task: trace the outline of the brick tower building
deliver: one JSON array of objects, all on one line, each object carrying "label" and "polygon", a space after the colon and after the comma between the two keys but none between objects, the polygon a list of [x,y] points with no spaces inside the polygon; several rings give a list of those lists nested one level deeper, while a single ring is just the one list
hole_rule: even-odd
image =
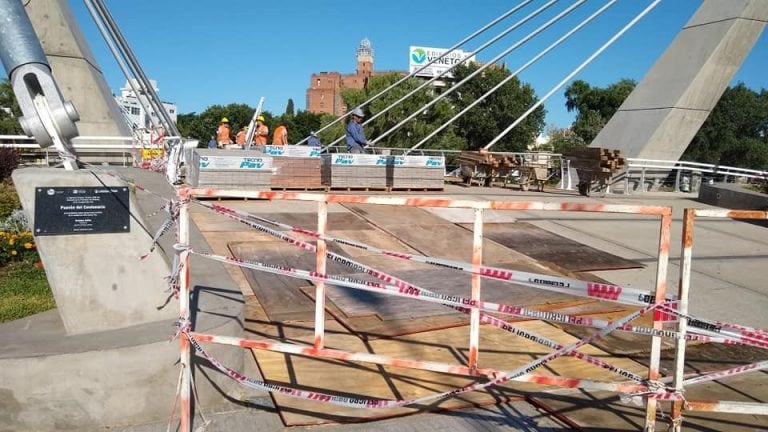
[{"label": "brick tower building", "polygon": [[311,75],[310,86],[307,90],[306,110],[313,113],[327,113],[337,116],[343,115],[347,109],[343,102],[341,95],[341,89],[362,89],[366,87],[370,77],[375,74],[373,69],[374,61],[374,51],[368,39],[362,39],[356,51],[357,66],[355,74],[342,74],[338,72],[320,72]]}]

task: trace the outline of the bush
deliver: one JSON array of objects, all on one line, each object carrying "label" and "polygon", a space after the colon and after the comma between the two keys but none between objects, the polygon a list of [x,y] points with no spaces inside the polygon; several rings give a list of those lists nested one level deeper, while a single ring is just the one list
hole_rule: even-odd
[{"label": "bush", "polygon": [[18,149],[8,148],[0,148],[0,181],[3,181],[9,178],[14,170],[19,166],[20,162],[20,155]]},{"label": "bush", "polygon": [[3,221],[9,217],[14,211],[21,208],[19,197],[13,184],[9,179],[4,181],[0,182],[0,221]]},{"label": "bush", "polygon": [[39,258],[31,231],[15,232],[0,231],[0,265],[4,265],[12,261],[38,262]]}]

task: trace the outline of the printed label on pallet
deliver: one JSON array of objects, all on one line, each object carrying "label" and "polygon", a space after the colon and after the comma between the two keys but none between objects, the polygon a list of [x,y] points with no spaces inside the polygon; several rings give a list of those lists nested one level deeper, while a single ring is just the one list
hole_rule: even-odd
[{"label": "printed label on pallet", "polygon": [[294,145],[268,145],[264,147],[264,152],[270,156],[287,157],[313,157],[320,158],[320,149],[314,147]]},{"label": "printed label on pallet", "polygon": [[200,156],[199,167],[202,170],[247,170],[272,169],[272,159],[269,157],[254,157],[232,156]]}]

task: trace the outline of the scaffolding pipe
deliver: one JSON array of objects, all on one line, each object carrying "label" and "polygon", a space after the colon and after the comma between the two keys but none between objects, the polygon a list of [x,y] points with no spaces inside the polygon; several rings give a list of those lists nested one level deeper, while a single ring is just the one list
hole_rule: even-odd
[{"label": "scaffolding pipe", "polygon": [[[408,79],[413,77],[465,44],[506,18],[513,14],[523,7],[532,2],[534,0],[524,0],[518,5],[509,10],[499,17],[495,19],[451,47],[445,52],[436,58],[430,61],[418,69],[412,72],[370,98],[357,107],[362,108],[399,85]],[[348,112],[326,125],[319,129],[316,133],[322,132],[350,115],[351,111]],[[307,141],[309,137],[306,137],[297,143],[297,146]]]},{"label": "scaffolding pipe", "polygon": [[[444,71],[438,75],[425,82],[418,87],[388,106],[365,121],[362,125],[367,125],[372,121],[396,106],[416,93],[452,71],[456,67],[465,62],[470,58],[483,50],[532,19],[550,7],[559,0],[550,0],[549,2],[506,29],[496,36],[482,45],[477,49],[473,51],[465,58],[452,65]],[[335,145],[345,138],[345,136],[341,136],[322,149],[324,150]],[[579,0],[582,2],[587,0]]]},{"label": "scaffolding pipe", "polygon": [[430,139],[443,130],[455,121],[499,89],[508,82],[563,42],[582,28],[618,1],[619,0],[611,0],[598,10],[534,57],[476,100],[423,139],[404,153],[404,155],[408,155],[412,151],[418,148]]},{"label": "scaffolding pipe", "polygon": [[400,122],[387,130],[370,143],[374,145],[406,123],[411,120],[436,103],[450,94],[464,84],[491,66],[514,50],[521,46],[543,31],[586,2],[586,0],[579,0],[569,7],[508,48],[488,62],[483,65],[455,85],[451,87],[439,96],[423,106]]},{"label": "scaffolding pipe", "polygon": [[655,0],[624,27],[575,69],[528,110],[519,118],[497,136],[482,149],[488,150],[508,133],[563,86],[617,40],[659,4],[661,0]]}]

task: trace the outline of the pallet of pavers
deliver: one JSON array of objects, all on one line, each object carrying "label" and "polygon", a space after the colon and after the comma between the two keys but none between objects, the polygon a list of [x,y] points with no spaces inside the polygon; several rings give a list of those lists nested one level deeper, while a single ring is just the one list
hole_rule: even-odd
[{"label": "pallet of pavers", "polygon": [[390,156],[388,162],[388,186],[394,190],[443,190],[444,186],[445,166],[445,158],[441,156]]},{"label": "pallet of pavers", "polygon": [[268,145],[258,148],[273,159],[274,172],[271,179],[271,188],[275,190],[311,190],[324,189],[321,174],[322,161],[319,148],[315,147],[292,145],[280,145],[276,146]]},{"label": "pallet of pavers", "polygon": [[323,155],[322,179],[324,184],[332,189],[361,190],[387,190],[387,180],[388,156],[383,155],[353,154],[340,153],[338,154]]},{"label": "pallet of pavers", "polygon": [[203,187],[223,189],[269,190],[271,185],[271,179],[273,172],[273,158],[261,152],[251,150],[245,151],[237,150],[201,149],[196,149],[193,153],[187,176],[187,183],[194,187]]}]

